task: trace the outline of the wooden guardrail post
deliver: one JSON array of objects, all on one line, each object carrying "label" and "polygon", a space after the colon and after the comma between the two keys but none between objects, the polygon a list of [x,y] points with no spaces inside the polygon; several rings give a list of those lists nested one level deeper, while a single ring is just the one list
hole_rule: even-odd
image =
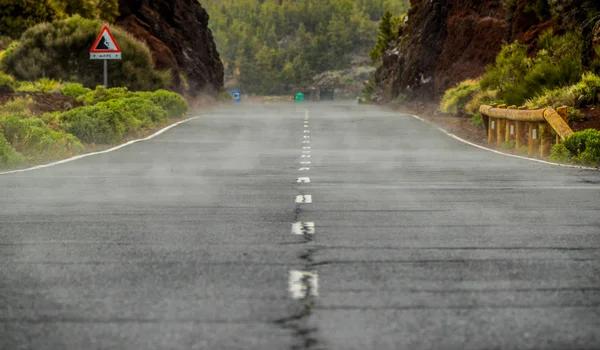
[{"label": "wooden guardrail post", "polygon": [[489,117],[488,128],[488,144],[492,144],[496,142],[497,136],[497,130],[496,132],[497,126],[497,119],[495,118]]},{"label": "wooden guardrail post", "polygon": [[[497,121],[497,132],[496,145],[499,146],[504,142],[505,142],[506,132],[506,119],[502,119],[498,118]],[[497,108],[506,109],[506,105],[501,105]]]},{"label": "wooden guardrail post", "polygon": [[535,122],[530,122],[529,125],[529,133],[528,138],[529,136],[528,147],[528,155],[531,156],[535,156],[539,154],[539,123]]},{"label": "wooden guardrail post", "polygon": [[[566,106],[562,106],[556,109],[557,112],[562,118],[565,122],[566,123],[568,123],[568,107]],[[557,133],[556,138],[556,142],[557,144],[561,143],[561,139],[559,135]]]},{"label": "wooden guardrail post", "polygon": [[547,123],[541,123],[541,157],[549,157],[551,148],[552,148],[552,130],[549,124]]},{"label": "wooden guardrail post", "polygon": [[[515,140],[516,133],[515,126],[515,121],[511,120],[507,120],[506,122],[505,131],[505,141],[508,142]],[[508,107],[508,109],[514,110],[518,107],[513,105],[513,106]]]},{"label": "wooden guardrail post", "polygon": [[[516,141],[516,149],[519,149],[525,145],[526,141],[526,123],[522,121],[516,121],[515,125]],[[523,106],[518,108],[520,110],[526,110],[527,108]]]}]

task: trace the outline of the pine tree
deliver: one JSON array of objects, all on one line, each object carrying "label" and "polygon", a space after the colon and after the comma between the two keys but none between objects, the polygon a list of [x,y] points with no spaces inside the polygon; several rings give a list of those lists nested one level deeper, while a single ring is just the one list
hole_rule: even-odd
[{"label": "pine tree", "polygon": [[370,54],[371,59],[375,62],[381,58],[384,52],[388,50],[392,45],[392,44],[397,38],[397,29],[395,24],[396,22],[392,13],[388,10],[386,10],[380,22],[379,27],[379,32],[377,40],[375,47],[371,49]]}]

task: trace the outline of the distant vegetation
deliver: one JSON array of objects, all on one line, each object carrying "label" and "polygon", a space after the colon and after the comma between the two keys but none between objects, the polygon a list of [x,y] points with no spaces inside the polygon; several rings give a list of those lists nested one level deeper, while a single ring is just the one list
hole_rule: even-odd
[{"label": "distant vegetation", "polygon": [[208,0],[201,0],[201,4],[207,9],[211,17],[210,25],[226,68],[226,77],[245,90],[260,94],[275,94],[289,92],[295,87],[308,86],[314,76],[325,71],[346,69],[352,65],[353,61],[365,61],[370,50],[376,42],[378,23],[387,9],[398,15],[405,13],[409,7],[409,0]]},{"label": "distant vegetation", "polygon": [[118,15],[118,0],[24,0],[12,1],[2,0],[0,8],[0,34],[9,36],[14,39],[18,39],[24,31],[30,27],[40,23],[63,19],[75,15],[79,15],[85,18],[94,19],[99,19],[108,22],[112,22]]}]

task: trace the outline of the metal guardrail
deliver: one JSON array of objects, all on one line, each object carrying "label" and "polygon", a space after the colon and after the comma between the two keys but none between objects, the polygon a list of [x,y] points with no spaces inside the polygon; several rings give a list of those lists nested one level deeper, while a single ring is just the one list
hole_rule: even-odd
[{"label": "metal guardrail", "polygon": [[527,144],[529,156],[535,156],[548,157],[552,146],[554,142],[560,143],[573,134],[573,132],[567,123],[568,115],[568,107],[563,107],[557,108],[529,109],[523,107],[500,105],[481,105],[480,110],[484,125],[487,131],[488,139],[488,143],[495,144],[499,146],[504,143],[514,141],[516,149],[520,149]]}]

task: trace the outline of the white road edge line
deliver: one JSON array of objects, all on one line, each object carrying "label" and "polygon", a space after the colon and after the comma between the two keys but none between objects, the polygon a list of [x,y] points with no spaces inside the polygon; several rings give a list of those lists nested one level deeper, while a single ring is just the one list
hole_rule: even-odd
[{"label": "white road edge line", "polygon": [[102,151],[89,153],[76,156],[66,159],[46,164],[23,169],[16,170],[4,172],[0,172],[0,176],[25,172],[47,168],[67,163],[88,157],[112,152],[133,144],[140,142],[149,140],[179,125],[187,122],[202,117],[210,115],[206,114],[186,119],[173,124],[166,127],[147,137],[141,139],[133,140],[118,146]]},{"label": "white road edge line", "polygon": [[455,135],[431,122],[424,119],[416,115],[412,115],[408,114],[412,117],[428,124],[439,130],[448,136],[471,146],[487,151],[501,155],[514,158],[531,161],[548,165],[579,169],[600,171],[600,168],[595,168],[573,165],[564,164],[551,162],[538,159],[530,158],[506,153],[496,150],[485,147],[466,140],[460,137]]}]

